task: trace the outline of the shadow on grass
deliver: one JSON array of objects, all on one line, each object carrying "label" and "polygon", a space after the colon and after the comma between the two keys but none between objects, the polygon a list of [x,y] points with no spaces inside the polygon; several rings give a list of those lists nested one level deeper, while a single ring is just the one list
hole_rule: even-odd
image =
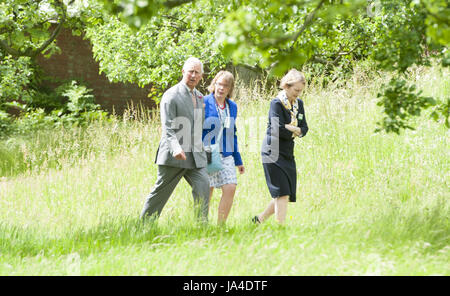
[{"label": "shadow on grass", "polygon": [[104,217],[103,222],[91,228],[70,229],[58,235],[52,235],[36,228],[16,226],[0,223],[0,250],[3,255],[23,257],[41,255],[65,255],[76,252],[81,256],[95,253],[106,252],[114,248],[138,246],[142,246],[150,251],[158,249],[182,246],[187,243],[202,239],[214,240],[233,241],[237,244],[251,244],[254,240],[283,241],[290,239],[294,235],[300,235],[303,241],[325,239],[360,244],[363,240],[365,246],[371,245],[375,247],[392,246],[407,246],[416,243],[426,243],[428,247],[420,252],[435,252],[449,245],[450,241],[449,232],[449,208],[445,201],[439,200],[425,207],[411,207],[403,211],[391,207],[387,207],[369,217],[360,217],[349,223],[334,223],[312,224],[307,222],[300,225],[291,225],[281,228],[277,225],[266,223],[257,226],[250,223],[245,223],[229,226],[218,226],[214,224],[204,224],[189,220],[172,219],[161,223],[148,221],[144,223],[138,218],[132,217]]},{"label": "shadow on grass", "polygon": [[423,243],[428,246],[422,249],[422,253],[432,253],[444,248],[450,244],[450,210],[443,198],[441,198],[424,207],[411,207],[404,209],[397,207],[391,207],[387,209],[380,215],[374,214],[374,216],[370,217],[368,222],[370,233],[366,239],[378,240],[395,245],[405,244],[412,242],[418,242]]},{"label": "shadow on grass", "polygon": [[0,223],[0,249],[3,254],[23,257],[41,255],[64,255],[76,252],[81,255],[86,255],[110,250],[111,248],[135,245],[145,245],[149,250],[177,245],[203,238],[227,238],[244,232],[247,234],[255,230],[255,226],[250,224],[230,227],[199,223],[182,223],[178,222],[165,224],[149,221],[143,222],[139,218],[121,217],[106,219],[101,223],[94,227],[86,229],[73,229],[53,237],[34,228],[17,226]]}]

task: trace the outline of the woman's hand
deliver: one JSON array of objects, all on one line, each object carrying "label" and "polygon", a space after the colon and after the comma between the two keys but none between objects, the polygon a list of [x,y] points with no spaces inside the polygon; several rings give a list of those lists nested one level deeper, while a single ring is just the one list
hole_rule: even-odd
[{"label": "woman's hand", "polygon": [[300,136],[302,133],[300,128],[289,124],[285,124],[285,128],[294,133],[295,136]]},{"label": "woman's hand", "polygon": [[243,165],[239,165],[241,166],[238,166],[238,170],[240,174],[243,174],[245,171],[245,169]]}]

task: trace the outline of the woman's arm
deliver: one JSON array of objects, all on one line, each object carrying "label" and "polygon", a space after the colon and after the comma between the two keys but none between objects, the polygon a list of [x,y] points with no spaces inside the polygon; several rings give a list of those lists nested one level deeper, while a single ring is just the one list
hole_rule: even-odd
[{"label": "woman's arm", "polygon": [[300,137],[302,137],[306,135],[309,129],[307,124],[306,119],[303,102],[300,100],[298,100],[299,106],[299,111],[297,117],[298,122],[298,126],[301,130],[301,134]]},{"label": "woman's arm", "polygon": [[289,124],[287,123],[285,119],[284,112],[285,112],[284,108],[279,100],[272,100],[270,107],[269,114],[269,119],[271,122],[271,124],[275,124],[277,119],[278,121],[277,126],[280,138],[286,140],[292,139],[293,131],[290,130],[285,126]]},{"label": "woman's arm", "polygon": [[285,125],[286,129],[287,129],[297,136],[301,137],[302,136],[302,132],[301,128],[293,125],[287,124]]},{"label": "woman's arm", "polygon": [[204,97],[205,111],[205,118],[203,126],[202,135],[203,146],[209,146],[215,143],[220,130],[220,121],[216,112],[215,108],[211,108],[211,101],[210,96]]},{"label": "woman's arm", "polygon": [[236,108],[236,113],[234,117],[232,122],[233,124],[233,157],[235,162],[235,166],[241,167],[243,164],[242,159],[238,148],[237,129],[236,124],[237,112],[238,114],[237,105]]}]

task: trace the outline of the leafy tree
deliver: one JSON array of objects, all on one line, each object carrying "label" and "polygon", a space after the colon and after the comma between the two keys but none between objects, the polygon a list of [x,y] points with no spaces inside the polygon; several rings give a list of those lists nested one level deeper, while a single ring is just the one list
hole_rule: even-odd
[{"label": "leafy tree", "polygon": [[444,67],[448,67],[450,55],[447,47],[450,42],[450,29],[448,25],[450,21],[450,7],[448,2],[431,0],[427,1],[398,1],[386,0],[382,2],[383,12],[380,17],[382,21],[378,24],[375,34],[376,45],[373,52],[373,56],[381,69],[392,71],[394,75],[391,80],[378,95],[380,99],[378,104],[384,108],[385,116],[379,124],[381,128],[389,132],[399,133],[402,129],[414,129],[409,124],[409,119],[414,116],[419,116],[424,109],[432,108],[431,117],[436,121],[443,118],[447,127],[450,127],[449,116],[450,98],[430,98],[421,96],[421,92],[416,91],[416,86],[405,81],[409,68],[414,65],[430,65],[430,56],[438,58]]},{"label": "leafy tree", "polygon": [[0,49],[3,53],[16,57],[26,56],[33,59],[38,55],[42,53],[49,55],[59,50],[54,42],[63,25],[69,27],[75,30],[84,27],[85,24],[90,23],[94,24],[101,21],[102,14],[101,7],[96,1],[80,0],[36,0],[32,1],[24,0],[0,0]]},{"label": "leafy tree", "polygon": [[[47,92],[40,87],[40,71],[35,62],[36,57],[40,54],[47,56],[60,51],[54,42],[62,27],[66,26],[76,31],[84,27],[86,23],[94,24],[101,21],[101,13],[94,2],[90,3],[85,0],[37,0],[33,1],[17,0],[2,1],[0,3],[0,109],[3,122],[10,122],[8,113],[4,111],[10,107],[16,107],[25,111],[33,112],[34,108],[43,108],[42,112],[49,112],[54,109],[64,108],[63,96],[55,91]],[[70,107],[66,112],[71,112]]]},{"label": "leafy tree", "polygon": [[153,16],[138,30],[134,30],[114,16],[105,20],[102,26],[91,26],[86,29],[86,35],[93,45],[94,56],[99,62],[101,69],[111,81],[125,81],[139,84],[141,87],[152,83],[153,87],[150,94],[154,100],[159,101],[161,92],[180,79],[180,66],[189,56],[194,55],[205,61],[205,69],[206,75],[210,72],[215,73],[226,65],[228,61],[212,44],[214,40],[216,25],[223,17],[217,9],[205,1],[180,7],[162,10],[158,16]]},{"label": "leafy tree", "polygon": [[224,62],[229,59],[235,63],[242,63],[263,68],[277,77],[293,66],[299,68],[308,63],[322,64],[322,68],[330,72],[337,66],[344,69],[351,69],[351,61],[355,59],[372,59],[377,62],[377,68],[394,72],[392,80],[381,91],[379,105],[383,107],[386,116],[380,123],[380,128],[390,132],[398,132],[405,128],[413,128],[408,124],[411,117],[419,115],[423,109],[433,107],[431,114],[433,119],[443,118],[448,128],[450,98],[423,98],[414,85],[410,85],[405,79],[408,69],[413,65],[427,65],[432,56],[438,58],[444,66],[449,66],[450,60],[447,46],[450,42],[450,11],[449,2],[444,0],[378,0],[374,1],[358,0],[239,0],[229,1],[225,4],[212,1],[174,1],[154,0],[143,1],[123,0],[108,4],[108,10],[117,12],[121,10],[120,19],[135,28],[141,28],[147,23],[160,18],[161,12],[166,13],[168,7],[209,6],[214,11],[219,11],[219,16],[215,19],[213,31],[218,28],[218,33],[209,40],[215,41],[219,54],[224,54]]},{"label": "leafy tree", "polygon": [[[14,57],[25,56],[33,58],[49,47],[55,39],[66,19],[66,8],[62,1],[58,0],[52,1],[2,1],[0,4],[0,47],[6,53]],[[50,33],[50,27],[53,22],[57,22],[56,28]]]},{"label": "leafy tree", "polygon": [[[30,61],[28,57],[20,57],[15,59],[9,55],[3,55],[0,51],[0,105],[6,103],[6,98],[21,98],[24,100],[30,100],[31,96],[33,95],[33,91],[26,88],[29,83],[31,78],[33,74],[33,70],[30,66]],[[1,99],[5,99],[2,101]]]},{"label": "leafy tree", "polygon": [[[130,81],[143,86],[151,83],[153,87],[151,94],[156,101],[160,92],[180,78],[179,68],[188,55],[195,55],[205,61],[207,74],[213,74],[220,68],[233,63],[264,70],[277,77],[292,67],[300,68],[307,64],[320,73],[325,73],[331,79],[352,69],[352,61],[368,59],[376,62],[378,69],[394,72],[393,78],[379,93],[379,105],[384,109],[385,117],[379,124],[381,129],[391,132],[399,132],[405,128],[412,128],[409,123],[411,117],[419,115],[423,109],[432,108],[431,117],[436,120],[444,118],[448,127],[450,98],[425,98],[406,79],[407,70],[414,65],[427,65],[432,57],[437,58],[445,67],[450,64],[448,45],[450,41],[449,17],[450,13],[449,3],[445,0],[239,0],[224,1],[200,0],[33,0],[0,1],[0,67],[10,69],[0,75],[21,76],[31,71],[33,58],[40,53],[50,54],[58,50],[53,41],[59,29],[65,25],[71,27],[75,32],[84,30],[93,45],[95,58],[99,61],[101,70],[113,81]],[[11,98],[17,95],[12,86],[0,85],[2,91],[1,100],[7,95]],[[25,86],[29,82],[26,77],[9,80],[11,85]]]}]

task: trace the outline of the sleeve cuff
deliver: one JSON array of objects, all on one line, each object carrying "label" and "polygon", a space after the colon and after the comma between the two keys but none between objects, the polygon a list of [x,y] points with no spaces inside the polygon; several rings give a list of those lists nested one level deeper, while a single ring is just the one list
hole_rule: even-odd
[{"label": "sleeve cuff", "polygon": [[235,166],[238,166],[243,165],[243,164],[240,153],[238,152],[233,155],[235,163]]}]

